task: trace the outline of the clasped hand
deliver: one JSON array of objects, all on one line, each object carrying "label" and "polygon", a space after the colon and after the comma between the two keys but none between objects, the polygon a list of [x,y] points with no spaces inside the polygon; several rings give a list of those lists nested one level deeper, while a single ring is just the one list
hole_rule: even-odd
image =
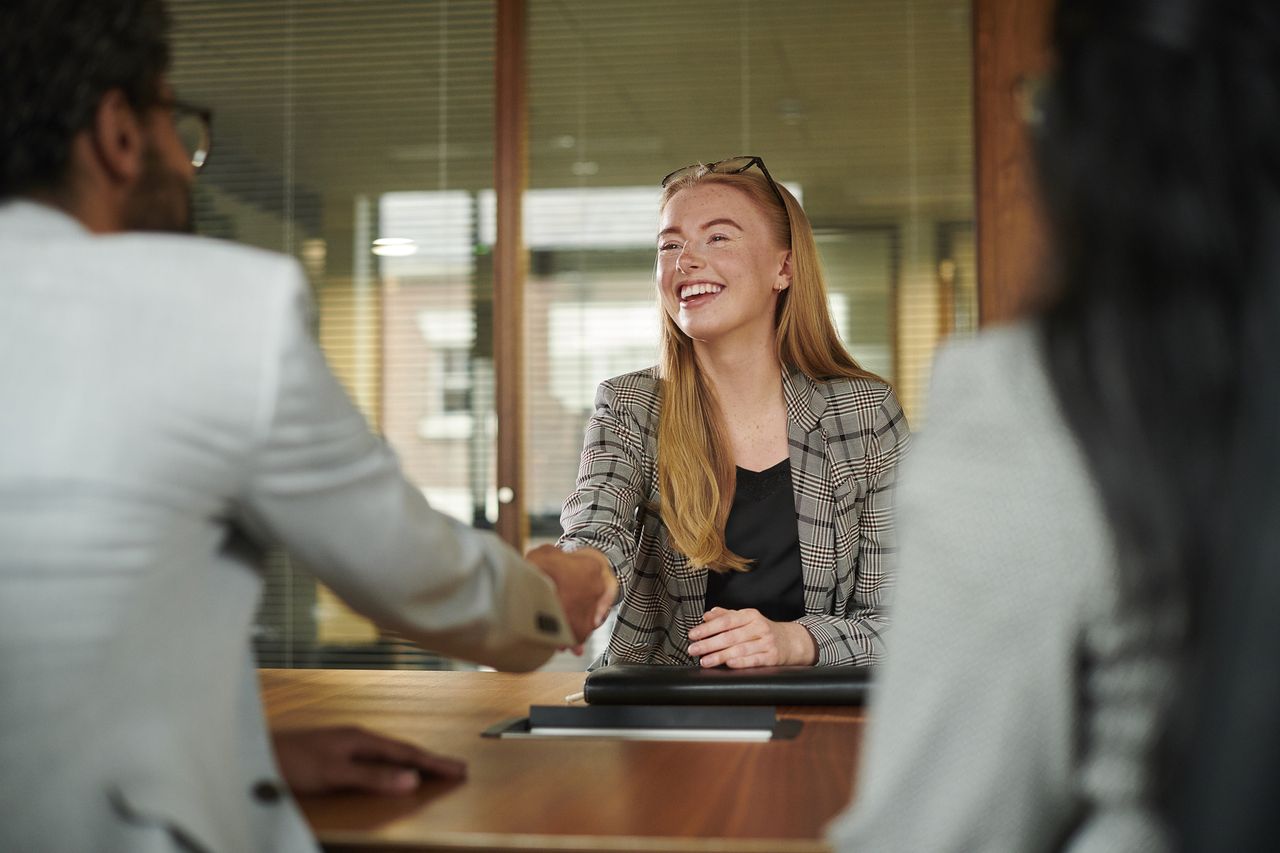
[{"label": "clasped hand", "polygon": [[754,609],[730,610],[717,607],[705,612],[703,622],[689,631],[689,655],[700,658],[701,667],[725,665],[731,668],[789,665],[813,665],[817,660],[816,645],[804,625],[792,622],[773,622]]},{"label": "clasped hand", "polygon": [[524,556],[553,581],[577,644],[572,650],[577,654],[582,654],[582,644],[604,620],[617,597],[618,585],[608,558],[601,552],[593,548],[580,548],[569,553],[551,545],[542,545],[530,551]]}]

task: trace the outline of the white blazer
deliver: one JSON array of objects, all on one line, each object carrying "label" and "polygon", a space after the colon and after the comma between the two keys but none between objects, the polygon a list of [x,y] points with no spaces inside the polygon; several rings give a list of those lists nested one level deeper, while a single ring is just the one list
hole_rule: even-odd
[{"label": "white blazer", "polygon": [[275,540],[359,611],[437,651],[506,669],[532,669],[572,638],[550,582],[499,541],[432,510],[342,391],[308,331],[308,290],[299,266],[289,258],[222,242],[175,235],[91,235],[70,217],[42,205],[13,201],[0,205],[0,850],[295,851],[316,846],[280,781],[266,735],[249,638],[262,583],[259,562],[265,544]]}]

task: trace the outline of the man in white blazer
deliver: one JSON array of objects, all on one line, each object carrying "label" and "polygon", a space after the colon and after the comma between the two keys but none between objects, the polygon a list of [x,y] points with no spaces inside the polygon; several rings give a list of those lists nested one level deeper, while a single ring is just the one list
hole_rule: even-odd
[{"label": "man in white blazer", "polygon": [[[418,768],[456,776],[459,766],[412,747],[361,733],[319,734],[320,749],[303,739],[274,761],[259,699],[249,637],[261,587],[259,559],[267,543],[278,542],[357,610],[436,651],[507,669],[531,670],[560,646],[582,643],[614,596],[607,565],[599,553],[532,552],[545,575],[497,540],[432,510],[344,394],[308,331],[308,291],[298,264],[286,257],[179,234],[141,233],[188,228],[191,183],[209,145],[198,124],[186,143],[177,130],[193,116],[167,88],[167,23],[160,0],[12,0],[0,8],[0,849],[20,851],[312,851],[314,843],[283,783],[314,790],[336,781],[397,790],[412,786]],[[358,777],[351,756],[366,750],[397,765],[381,780]]]}]

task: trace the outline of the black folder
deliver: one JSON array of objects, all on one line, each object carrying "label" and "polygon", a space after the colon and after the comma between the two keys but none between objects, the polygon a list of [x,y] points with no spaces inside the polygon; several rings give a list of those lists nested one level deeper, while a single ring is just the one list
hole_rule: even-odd
[{"label": "black folder", "polygon": [[584,696],[586,703],[600,705],[703,705],[861,705],[865,700],[874,668],[848,666],[766,667],[736,670],[732,669],[636,664],[613,664],[590,672],[585,681]]}]

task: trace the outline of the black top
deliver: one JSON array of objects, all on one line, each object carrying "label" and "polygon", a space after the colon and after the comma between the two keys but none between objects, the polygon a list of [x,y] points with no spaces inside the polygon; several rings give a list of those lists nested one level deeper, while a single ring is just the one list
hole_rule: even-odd
[{"label": "black top", "polygon": [[717,606],[728,609],[755,608],[772,621],[794,621],[804,615],[803,579],[790,462],[785,460],[764,471],[756,472],[737,467],[735,494],[726,526],[726,544],[731,551],[754,562],[747,572],[709,572],[705,604],[706,611]]}]

